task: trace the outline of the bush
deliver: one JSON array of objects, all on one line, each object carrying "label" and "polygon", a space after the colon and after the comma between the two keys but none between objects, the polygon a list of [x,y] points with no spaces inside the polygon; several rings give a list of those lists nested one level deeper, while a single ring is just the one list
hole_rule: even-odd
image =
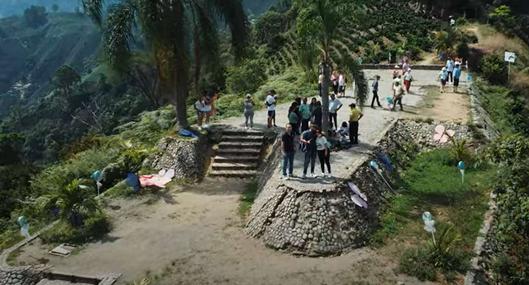
[{"label": "bush", "polygon": [[263,84],[266,79],[265,70],[265,65],[263,61],[259,60],[248,60],[238,66],[229,67],[227,73],[226,84],[228,89],[230,93],[238,94],[253,93]]},{"label": "bush", "polygon": [[425,246],[414,249],[408,249],[402,256],[399,263],[399,270],[409,275],[418,277],[422,282],[423,280],[435,281],[438,273],[443,273],[447,279],[451,279],[455,272],[463,273],[468,269],[467,256],[463,253],[457,252],[456,247],[460,237],[454,232],[452,226],[441,226],[435,235],[436,241],[430,240]]},{"label": "bush", "polygon": [[40,238],[47,243],[70,243],[79,244],[100,239],[111,230],[111,225],[105,215],[100,212],[89,217],[85,220],[85,224],[81,227],[73,227],[70,223],[61,220],[58,224],[41,234]]},{"label": "bush", "polygon": [[492,54],[484,56],[480,62],[480,69],[483,75],[487,80],[493,84],[505,84],[507,81],[507,66],[502,57],[496,54]]},{"label": "bush", "polygon": [[437,273],[435,268],[433,264],[429,261],[429,255],[427,250],[419,248],[415,248],[413,249],[409,249],[404,252],[400,259],[399,266],[399,271],[409,275],[417,277],[419,280],[423,281],[427,280],[431,281],[435,281]]}]

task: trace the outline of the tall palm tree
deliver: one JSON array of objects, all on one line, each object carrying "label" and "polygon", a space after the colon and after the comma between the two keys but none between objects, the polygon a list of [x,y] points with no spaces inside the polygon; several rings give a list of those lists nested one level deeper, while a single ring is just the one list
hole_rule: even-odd
[{"label": "tall palm tree", "polygon": [[[312,62],[307,56],[313,54],[307,50],[313,47],[317,47],[320,52],[320,62],[319,71],[323,73],[324,79],[322,83],[322,110],[323,116],[322,129],[326,132],[329,127],[328,113],[329,99],[328,93],[333,62],[345,69],[347,69],[355,81],[357,87],[363,87],[365,79],[361,70],[356,62],[353,58],[346,56],[342,58],[331,58],[331,48],[335,40],[339,40],[338,35],[338,29],[345,24],[345,19],[349,18],[357,12],[355,0],[296,0],[294,8],[299,11],[296,23],[297,34],[299,38],[298,42],[300,54],[298,56],[301,65],[310,70]],[[357,92],[364,92],[364,88],[358,88],[356,93],[361,105],[365,99],[365,94]]]},{"label": "tall palm tree", "polygon": [[205,65],[218,65],[219,53],[218,28],[219,24],[217,20],[221,18],[231,31],[231,44],[237,60],[243,54],[248,38],[248,21],[242,5],[241,0],[122,0],[117,4],[110,7],[107,19],[103,21],[103,10],[104,0],[82,0],[84,10],[104,31],[104,42],[106,54],[110,62],[119,69],[125,69],[132,52],[130,44],[139,27],[139,32],[143,37],[153,58],[159,74],[161,92],[176,106],[177,122],[177,127],[183,128],[188,127],[186,102],[192,81],[197,85]]}]

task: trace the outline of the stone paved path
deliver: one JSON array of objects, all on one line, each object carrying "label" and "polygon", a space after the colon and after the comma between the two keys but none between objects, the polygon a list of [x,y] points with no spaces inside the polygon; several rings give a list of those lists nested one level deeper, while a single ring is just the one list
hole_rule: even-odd
[{"label": "stone paved path", "polygon": [[[315,179],[311,178],[301,179],[303,168],[303,153],[298,151],[295,157],[294,179],[287,181],[281,181],[279,169],[268,183],[284,184],[290,187],[307,191],[318,191],[334,189],[333,181],[337,178],[345,178],[349,177],[354,167],[363,163],[367,157],[367,152],[381,137],[392,121],[400,117],[415,115],[412,110],[421,102],[424,94],[423,87],[437,85],[436,77],[439,71],[414,70],[413,75],[415,80],[412,85],[411,94],[405,95],[403,100],[404,112],[396,111],[392,112],[382,108],[373,109],[368,106],[363,108],[364,118],[360,121],[359,134],[360,145],[350,149],[331,153],[331,166],[334,178],[322,178],[319,162],[316,158],[315,174],[321,177]],[[386,102],[385,98],[392,95],[391,85],[392,81],[392,70],[365,70],[367,78],[372,78],[377,74],[381,76],[379,96],[383,108]],[[354,102],[352,90],[348,89],[346,98],[339,98],[344,105],[338,113],[338,123],[348,121],[349,111],[348,105]],[[276,131],[281,133],[282,127],[288,122],[287,115],[290,103],[277,105],[276,117],[278,127]],[[258,129],[266,129],[267,111],[261,110],[256,112],[254,120]],[[229,118],[218,123],[220,123],[237,127],[243,127],[241,118]],[[371,104],[371,93],[367,103]],[[371,86],[371,79],[368,86]]]}]

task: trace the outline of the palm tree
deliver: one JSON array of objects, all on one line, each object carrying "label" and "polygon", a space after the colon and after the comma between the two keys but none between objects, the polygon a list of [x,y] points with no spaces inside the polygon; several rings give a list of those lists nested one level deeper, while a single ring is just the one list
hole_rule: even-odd
[{"label": "palm tree", "polygon": [[77,227],[82,225],[82,219],[83,219],[101,211],[101,210],[94,197],[95,190],[93,187],[82,185],[79,180],[74,180],[65,187],[60,187],[56,190],[50,193],[40,196],[36,201],[37,208],[40,212],[47,213],[52,210],[58,209],[60,219],[68,222],[73,226]]},{"label": "palm tree", "polygon": [[333,62],[349,71],[353,78],[357,87],[357,97],[361,106],[365,101],[364,86],[365,77],[355,60],[351,57],[347,56],[340,58],[331,58],[331,48],[338,35],[338,28],[345,24],[345,19],[350,18],[352,14],[356,13],[355,5],[355,1],[333,0],[296,0],[294,8],[299,10],[296,25],[297,32],[299,39],[298,43],[300,52],[298,56],[300,63],[307,70],[312,69],[313,61],[306,57],[312,54],[308,49],[316,47],[319,49],[320,57],[319,71],[323,73],[324,79],[322,83],[322,109],[323,117],[322,128],[325,133],[329,128],[328,114],[329,98],[328,93]]},{"label": "palm tree", "polygon": [[[104,0],[82,0],[85,12],[99,25],[103,27],[104,33],[104,44],[107,57],[111,64],[119,69],[125,69],[130,58],[132,50],[130,45],[134,35],[138,32],[137,26],[147,45],[159,74],[160,90],[176,108],[177,120],[177,127],[183,128],[188,127],[186,102],[192,81],[197,86],[204,66],[218,65],[219,54],[218,27],[217,19],[223,19],[230,30],[232,47],[237,60],[244,53],[248,38],[248,21],[240,0],[122,0],[117,4],[111,6],[106,21],[103,21],[103,10]],[[190,75],[194,69],[193,76]]]}]

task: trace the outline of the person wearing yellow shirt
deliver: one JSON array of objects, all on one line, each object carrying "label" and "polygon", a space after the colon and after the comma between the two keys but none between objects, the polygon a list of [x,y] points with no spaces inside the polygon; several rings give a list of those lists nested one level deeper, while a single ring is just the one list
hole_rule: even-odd
[{"label": "person wearing yellow shirt", "polygon": [[357,110],[356,105],[357,104],[353,103],[349,105],[351,108],[351,112],[349,120],[349,137],[351,144],[358,144],[358,136],[359,120],[364,116],[362,112],[358,109]]}]

